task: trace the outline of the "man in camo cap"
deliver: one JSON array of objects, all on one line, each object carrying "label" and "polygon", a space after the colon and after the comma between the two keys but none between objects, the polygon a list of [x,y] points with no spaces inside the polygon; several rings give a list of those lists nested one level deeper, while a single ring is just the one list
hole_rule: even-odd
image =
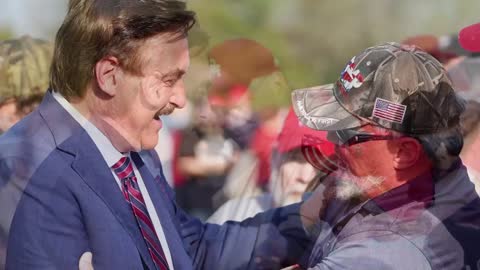
[{"label": "man in camo cap", "polygon": [[7,40],[0,42],[0,133],[4,132],[24,116],[33,110],[36,104],[40,103],[44,91],[48,85],[48,75],[52,52],[51,44],[45,41],[38,39],[34,39],[28,36],[24,36],[18,39]]},{"label": "man in camo cap", "polygon": [[476,269],[480,258],[476,245],[480,240],[480,200],[458,155],[464,144],[459,125],[459,118],[464,109],[463,103],[455,96],[452,86],[441,64],[431,56],[418,48],[389,43],[367,49],[349,61],[335,84],[294,91],[292,95],[295,111],[300,120],[310,128],[328,131],[328,140],[335,143],[342,170],[338,170],[334,175],[340,185],[333,188],[332,197],[327,206],[322,217],[325,222],[320,228],[320,233],[310,258],[303,266],[310,269]]}]

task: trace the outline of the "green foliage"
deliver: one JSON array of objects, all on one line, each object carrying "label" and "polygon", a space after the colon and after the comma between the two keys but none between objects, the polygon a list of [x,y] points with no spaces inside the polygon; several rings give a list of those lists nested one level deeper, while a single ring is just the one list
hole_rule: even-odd
[{"label": "green foliage", "polygon": [[1,29],[0,27],[0,40],[4,40],[12,38],[12,36],[11,32],[7,29]]},{"label": "green foliage", "polygon": [[367,1],[349,0],[240,0],[189,0],[190,7],[197,12],[201,27],[210,35],[210,47],[227,39],[243,37],[256,40],[271,50],[278,60],[291,88],[299,88],[319,84],[330,83],[336,79],[346,62],[354,55],[369,46],[389,41],[400,41],[413,35],[426,34],[441,35],[455,33],[464,26],[479,20],[478,13],[480,3],[475,0],[456,1],[446,0],[371,0]]}]

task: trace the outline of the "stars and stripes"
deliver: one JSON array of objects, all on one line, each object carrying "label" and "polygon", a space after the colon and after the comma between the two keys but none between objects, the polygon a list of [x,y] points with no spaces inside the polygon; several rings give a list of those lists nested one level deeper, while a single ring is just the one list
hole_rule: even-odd
[{"label": "stars and stripes", "polygon": [[355,58],[356,57],[353,57],[342,72],[341,75],[340,80],[346,92],[353,88],[358,88],[363,84],[364,80],[363,76],[360,72],[360,70],[356,69]]},{"label": "stars and stripes", "polygon": [[379,119],[385,120],[390,122],[403,123],[404,118],[407,106],[389,101],[381,98],[376,98],[373,112],[371,117],[376,117]]},{"label": "stars and stripes", "polygon": [[123,157],[111,167],[122,182],[122,190],[127,201],[131,207],[152,259],[158,270],[169,270],[169,266],[152,222],[147,210],[146,205],[133,170],[133,166],[129,157]]}]

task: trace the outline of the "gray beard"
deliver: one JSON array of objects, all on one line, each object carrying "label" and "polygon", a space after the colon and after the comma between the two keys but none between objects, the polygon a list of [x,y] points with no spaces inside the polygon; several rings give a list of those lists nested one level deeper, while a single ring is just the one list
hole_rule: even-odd
[{"label": "gray beard", "polygon": [[381,176],[373,176],[371,175],[363,177],[358,177],[346,172],[335,176],[334,190],[334,194],[331,194],[336,198],[342,200],[365,200],[366,198],[367,191],[374,187],[382,184],[385,180],[385,178]]}]

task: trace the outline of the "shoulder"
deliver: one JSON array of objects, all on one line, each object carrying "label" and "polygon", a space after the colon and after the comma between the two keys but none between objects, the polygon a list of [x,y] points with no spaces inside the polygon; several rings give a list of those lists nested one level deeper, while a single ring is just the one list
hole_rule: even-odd
[{"label": "shoulder", "polygon": [[0,136],[0,146],[2,149],[10,147],[14,145],[22,143],[23,144],[27,143],[32,144],[44,144],[50,141],[53,143],[53,137],[46,124],[44,120],[38,112],[39,111],[34,111],[16,124],[6,132]]},{"label": "shoulder", "polygon": [[[463,265],[462,247],[459,243],[446,227],[443,222],[428,210],[415,204],[377,215],[369,215],[362,218],[353,218],[338,235],[335,245],[345,249],[350,256],[365,256],[365,252],[372,252],[376,258],[382,258],[386,263],[395,262],[401,263],[396,257],[407,258],[412,258],[409,262],[414,261],[420,265],[425,261],[434,268],[442,265],[446,263],[459,266]],[[415,269],[413,268],[405,267],[402,269]]]},{"label": "shoulder", "polygon": [[55,148],[55,142],[52,134],[44,122],[42,117],[35,111],[17,124],[0,137],[0,177],[3,182],[8,182],[12,180],[17,181],[24,182],[29,179],[43,161]]},{"label": "shoulder", "polygon": [[423,253],[414,245],[406,239],[396,234],[389,232],[377,233],[376,237],[361,239],[346,239],[336,244],[334,248],[324,257],[320,259],[314,269],[432,269],[429,261]]}]

